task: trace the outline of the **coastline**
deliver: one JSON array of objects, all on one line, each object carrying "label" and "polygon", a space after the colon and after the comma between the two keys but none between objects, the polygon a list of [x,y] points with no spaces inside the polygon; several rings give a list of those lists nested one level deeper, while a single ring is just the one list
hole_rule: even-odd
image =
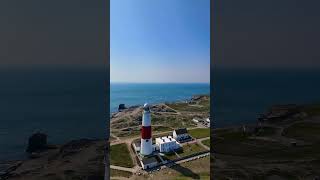
[{"label": "coastline", "polygon": [[212,142],[214,146],[212,155],[214,163],[211,170],[217,179],[227,179],[236,175],[240,179],[297,179],[301,178],[314,179],[320,174],[319,168],[320,157],[318,153],[320,145],[320,136],[318,132],[320,131],[320,105],[307,105],[285,104],[283,105],[275,105],[271,107],[263,114],[257,118],[256,123],[247,123],[242,125],[222,128],[217,128],[211,131]]},{"label": "coastline", "polygon": [[[32,173],[37,172],[36,178],[43,177],[41,178],[48,176],[48,173],[53,177],[57,177],[62,175],[66,177],[65,172],[71,165],[72,173],[67,176],[76,177],[83,173],[86,177],[91,175],[93,171],[99,171],[99,175],[103,174],[101,169],[104,168],[104,153],[105,143],[108,141],[104,139],[75,139],[77,140],[68,141],[64,143],[57,145],[56,144],[57,148],[43,151],[33,158],[20,159],[11,161],[4,161],[0,163],[5,164],[2,169],[0,175],[4,179],[20,179],[23,173],[26,179],[36,179]],[[82,168],[79,169],[71,163],[79,163],[77,159],[80,155],[84,157],[89,157],[81,163],[83,168],[86,164],[90,164],[94,163],[96,168],[89,171],[83,172]],[[177,104],[185,102],[190,100],[190,98],[188,99],[170,102],[166,102],[172,104],[178,103]],[[154,104],[154,107],[159,107],[159,111],[164,110],[161,105],[166,103]],[[136,106],[131,108],[134,109],[142,107],[140,106]],[[55,172],[52,174],[49,173],[51,170]],[[62,165],[56,167],[57,163]],[[209,97],[209,94],[204,96]],[[93,153],[97,151],[100,153]],[[204,115],[207,116],[208,112]],[[40,165],[43,168],[39,168]]]}]

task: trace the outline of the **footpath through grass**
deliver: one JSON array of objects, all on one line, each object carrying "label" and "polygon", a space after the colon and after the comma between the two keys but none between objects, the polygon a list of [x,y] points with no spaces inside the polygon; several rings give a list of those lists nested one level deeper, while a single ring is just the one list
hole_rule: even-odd
[{"label": "footpath through grass", "polygon": [[124,143],[120,144],[112,145],[110,148],[110,164],[112,165],[126,167],[130,168],[134,166],[128,148],[127,144]]},{"label": "footpath through grass", "polygon": [[210,148],[210,139],[206,139],[208,140],[203,140],[202,143],[206,146]]}]

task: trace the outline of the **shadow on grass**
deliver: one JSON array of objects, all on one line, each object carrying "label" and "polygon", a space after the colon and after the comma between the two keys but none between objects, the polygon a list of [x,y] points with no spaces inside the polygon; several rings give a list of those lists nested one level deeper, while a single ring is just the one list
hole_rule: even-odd
[{"label": "shadow on grass", "polygon": [[200,179],[200,176],[192,171],[192,170],[189,169],[181,166],[181,165],[174,163],[169,163],[171,164],[167,166],[167,167],[176,171],[183,175],[183,176],[192,178],[193,179]]}]

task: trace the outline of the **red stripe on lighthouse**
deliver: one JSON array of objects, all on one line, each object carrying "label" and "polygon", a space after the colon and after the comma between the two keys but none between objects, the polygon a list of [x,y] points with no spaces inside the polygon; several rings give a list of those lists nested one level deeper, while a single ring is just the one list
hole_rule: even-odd
[{"label": "red stripe on lighthouse", "polygon": [[142,140],[143,139],[150,139],[151,137],[151,126],[146,126],[148,127],[142,126],[141,133]]}]

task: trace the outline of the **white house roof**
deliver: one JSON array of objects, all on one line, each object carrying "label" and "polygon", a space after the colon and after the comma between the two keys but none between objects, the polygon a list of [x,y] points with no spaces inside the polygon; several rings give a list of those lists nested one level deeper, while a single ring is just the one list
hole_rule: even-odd
[{"label": "white house roof", "polygon": [[161,143],[173,142],[177,141],[175,139],[170,136],[166,136],[164,137],[156,138],[156,142],[157,140],[161,141]]}]

